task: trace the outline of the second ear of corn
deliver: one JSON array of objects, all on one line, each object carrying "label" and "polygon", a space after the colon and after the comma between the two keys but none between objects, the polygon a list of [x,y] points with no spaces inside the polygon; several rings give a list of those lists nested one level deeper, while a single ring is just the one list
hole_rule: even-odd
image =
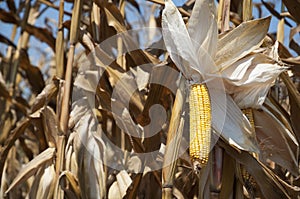
[{"label": "second ear of corn", "polygon": [[[252,175],[249,174],[247,170],[246,170],[244,166],[241,166],[241,172],[245,186],[246,189],[248,190],[249,194],[253,195],[254,194],[253,192],[255,189],[256,185],[257,185],[255,180]],[[255,123],[254,119],[253,112],[252,108],[248,108],[246,109],[242,109],[242,112],[245,114],[249,121],[251,125],[253,131],[255,132]]]},{"label": "second ear of corn", "polygon": [[207,163],[210,150],[211,134],[211,108],[210,99],[209,95],[208,90],[205,84],[192,84],[190,90],[189,100],[190,122],[190,153],[191,161],[193,162],[194,168],[198,169],[198,167],[203,168]]}]

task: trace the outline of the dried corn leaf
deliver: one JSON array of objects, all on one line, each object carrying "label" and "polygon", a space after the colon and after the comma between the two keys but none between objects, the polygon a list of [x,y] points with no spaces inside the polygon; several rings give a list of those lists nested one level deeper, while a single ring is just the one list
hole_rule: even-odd
[{"label": "dried corn leaf", "polygon": [[226,69],[230,65],[251,52],[262,44],[264,37],[265,37],[269,27],[271,17],[270,17],[244,22],[236,28],[229,32],[218,41],[218,46],[217,53],[215,58],[215,62],[219,69],[222,70]]},{"label": "dried corn leaf", "polygon": [[299,117],[300,103],[300,95],[296,87],[289,77],[287,73],[283,73],[282,72],[281,77],[287,88],[289,93],[289,96],[291,104],[291,123],[295,131],[296,136],[299,142],[300,138],[300,134],[299,136],[300,128],[299,121],[300,115]]},{"label": "dried corn leaf", "polygon": [[57,139],[59,138],[57,138],[59,134],[57,117],[54,111],[48,106],[46,106],[42,111],[42,117],[44,129],[44,133],[49,147],[56,147]]},{"label": "dried corn leaf", "polygon": [[0,34],[0,42],[1,42],[13,47],[14,48],[16,48],[16,46],[11,40],[4,36],[5,35]]},{"label": "dried corn leaf", "polygon": [[26,32],[30,33],[29,34],[34,36],[41,41],[46,43],[46,44],[50,46],[54,53],[55,51],[55,38],[49,30],[45,28],[38,27],[28,24],[25,27]]},{"label": "dried corn leaf", "polygon": [[300,47],[297,42],[293,39],[292,39],[289,44],[289,47],[295,51],[299,56],[300,54]]},{"label": "dried corn leaf", "polygon": [[31,112],[34,113],[44,106],[49,103],[52,98],[57,94],[58,88],[58,84],[57,80],[54,79],[54,80],[50,82],[50,83],[46,85],[42,91],[36,98],[34,102],[31,107]]},{"label": "dried corn leaf", "polygon": [[78,184],[78,180],[76,176],[71,172],[67,171],[63,171],[60,176],[61,179],[64,175],[70,184],[70,188],[71,186],[72,192],[73,190],[76,196],[76,198],[80,198],[80,190]]},{"label": "dried corn leaf", "polygon": [[278,101],[277,101],[273,98],[270,96],[265,100],[264,105],[264,107],[268,109],[285,127],[291,132],[293,137],[295,136],[293,129],[291,125],[290,116],[288,112],[280,105]]},{"label": "dried corn leaf", "polygon": [[[73,130],[76,134],[73,144],[77,159],[79,177],[78,179],[79,185],[81,192],[81,197],[96,198],[101,198],[106,195],[106,191],[105,182],[106,176],[103,163],[105,159],[105,146],[100,136],[101,130],[96,119],[93,114],[94,99],[95,93],[89,91],[79,87],[75,86],[73,89],[73,102],[71,111],[70,115],[70,120],[74,122],[75,125]],[[77,84],[79,80],[75,79],[75,84]],[[76,113],[81,113],[77,115]]]},{"label": "dried corn leaf", "polygon": [[294,176],[298,175],[298,159],[299,147],[298,143],[295,138],[288,129],[286,129],[282,123],[270,112],[266,108],[262,107],[263,111],[254,110],[254,115],[256,131],[256,135],[259,143],[260,151],[261,151],[260,155],[265,162],[268,158],[269,159],[275,162],[284,168],[289,170]]},{"label": "dried corn leaf", "polygon": [[36,198],[51,199],[53,196],[55,186],[56,182],[56,175],[55,171],[54,164],[49,165],[44,168],[42,166],[35,177],[29,196],[31,198]]},{"label": "dried corn leaf", "polygon": [[1,20],[6,23],[11,23],[16,24],[20,23],[18,21],[17,15],[16,17],[15,13],[5,11],[4,9],[0,8],[0,20]]},{"label": "dried corn leaf", "polygon": [[32,88],[32,91],[35,93],[40,93],[43,89],[45,87],[45,83],[43,77],[43,76],[39,68],[32,65],[31,64],[27,53],[25,50],[21,50],[20,53],[20,61],[19,65],[21,69],[25,71],[28,80]]},{"label": "dried corn leaf", "polygon": [[55,148],[49,148],[47,149],[38,155],[32,160],[28,163],[20,170],[18,174],[5,193],[7,194],[10,191],[17,186],[25,181],[30,177],[35,174],[37,170],[41,168],[45,165],[53,161],[53,158],[55,154]]},{"label": "dried corn leaf", "polygon": [[299,17],[300,9],[300,3],[299,1],[291,0],[283,0],[283,2],[287,8],[288,10],[295,19],[296,19],[297,23],[300,23],[300,15]]},{"label": "dried corn leaf", "polygon": [[16,122],[16,114],[15,116],[14,112],[9,111],[4,113],[1,115],[0,130],[1,134],[0,135],[0,143],[3,144],[7,138],[11,129]]},{"label": "dried corn leaf", "polygon": [[126,194],[127,190],[131,184],[132,182],[132,181],[129,175],[125,170],[121,170],[116,176],[117,180],[110,188],[108,194],[108,198],[123,198]]},{"label": "dried corn leaf", "polygon": [[[9,136],[6,140],[3,147],[0,150],[0,172],[2,175],[4,166],[8,153],[15,142],[26,129],[30,124],[30,119],[26,118],[24,118],[19,121],[18,122],[16,127],[12,131]],[[1,181],[2,176],[1,174],[0,177],[0,183]]]},{"label": "dried corn leaf", "polygon": [[17,11],[15,3],[13,0],[10,0],[6,1],[8,7],[10,11],[12,11],[14,13],[18,12]]},{"label": "dried corn leaf", "polygon": [[1,71],[0,73],[0,96],[4,98],[4,99],[11,100],[11,97],[6,85],[5,80],[4,81]]},{"label": "dried corn leaf", "polygon": [[274,16],[279,20],[283,19],[286,25],[290,26],[288,27],[292,27],[292,26],[288,21],[283,18],[282,13],[279,13],[279,12],[275,10],[275,4],[270,2],[266,2],[263,0],[262,1],[262,3],[270,13]]},{"label": "dried corn leaf", "polygon": [[262,187],[261,191],[263,195],[264,198],[288,198],[291,196],[296,197],[297,194],[299,194],[299,190],[288,187],[284,184],[278,180],[278,178],[272,171],[262,164],[256,160],[253,156],[248,153],[243,151],[239,152],[238,152],[228,145],[223,142],[220,142],[220,145],[225,148],[226,153],[231,156],[239,163],[243,165],[244,165],[247,170],[254,178],[258,184],[259,187]]}]

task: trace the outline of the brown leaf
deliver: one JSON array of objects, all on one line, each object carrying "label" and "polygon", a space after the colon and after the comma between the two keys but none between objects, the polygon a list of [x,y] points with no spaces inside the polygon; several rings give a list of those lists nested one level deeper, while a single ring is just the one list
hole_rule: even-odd
[{"label": "brown leaf", "polygon": [[23,69],[26,74],[28,80],[32,88],[32,91],[35,93],[40,93],[45,86],[45,82],[44,81],[43,76],[39,68],[30,64],[30,61],[27,53],[25,50],[21,50],[20,53],[20,68]]},{"label": "brown leaf", "polygon": [[30,190],[29,197],[30,198],[40,198],[49,199],[53,198],[54,189],[56,184],[57,184],[57,178],[56,176],[54,164],[51,164],[51,165],[44,167],[46,168],[43,167],[38,170],[36,174],[32,185]]},{"label": "brown leaf", "polygon": [[218,67],[223,70],[228,66],[249,53],[259,46],[260,46],[267,33],[271,19],[271,17],[267,17],[265,18],[244,22],[240,25],[220,38],[218,42],[218,49],[217,53],[215,57],[215,62]]},{"label": "brown leaf", "polygon": [[283,4],[284,3],[288,10],[291,14],[296,20],[299,24],[300,22],[300,14],[299,16],[300,10],[300,2],[297,0],[283,0]]},{"label": "brown leaf", "polygon": [[[0,81],[0,96],[4,98],[4,99],[11,100],[12,98],[10,95],[9,91],[8,90],[3,79],[2,78],[2,74],[0,77],[1,78]],[[2,79],[3,81],[1,81]]]},{"label": "brown leaf", "polygon": [[4,10],[1,7],[0,10],[0,20],[1,20],[6,23],[9,23],[18,24],[18,20],[17,17],[14,13],[10,12],[8,12]]},{"label": "brown leaf", "polygon": [[239,163],[243,165],[246,169],[254,178],[258,184],[259,187],[261,187],[261,191],[265,199],[266,198],[289,198],[289,196],[297,197],[298,193],[299,195],[299,190],[295,189],[294,191],[291,187],[288,187],[284,184],[278,180],[278,176],[277,176],[269,169],[265,166],[259,162],[251,155],[248,152],[242,151],[239,152],[234,149],[223,141],[219,140],[219,144],[225,149],[226,153],[227,153],[231,156]]},{"label": "brown leaf", "polygon": [[298,163],[297,163],[299,147],[297,142],[294,137],[293,139],[287,135],[288,130],[281,124],[279,120],[276,121],[274,115],[265,108],[261,111],[253,110],[254,116],[256,134],[258,140],[261,153],[260,154],[262,161],[266,162],[267,158],[275,162],[282,167],[287,169],[295,175],[298,175]]},{"label": "brown leaf", "polygon": [[290,102],[291,104],[290,112],[291,110],[291,122],[298,141],[300,141],[300,125],[299,121],[300,116],[299,112],[300,108],[300,94],[298,91],[296,87],[289,77],[287,73],[282,73],[280,76],[284,82],[288,90]]},{"label": "brown leaf", "polygon": [[45,86],[41,93],[39,93],[31,107],[31,112],[33,113],[40,109],[41,108],[45,105],[48,104],[53,97],[56,96],[56,95],[58,91],[58,81],[57,79],[53,79],[50,83]]},{"label": "brown leaf", "polygon": [[300,54],[300,47],[297,42],[296,43],[294,39],[291,39],[290,44],[289,42],[289,47],[295,51],[299,56]]},{"label": "brown leaf", "polygon": [[25,27],[25,30],[30,34],[34,36],[41,41],[46,43],[47,44],[52,48],[53,52],[55,52],[55,38],[50,31],[46,28],[37,27],[29,24],[28,23]]},{"label": "brown leaf", "polygon": [[15,3],[15,1],[11,0],[7,0],[6,2],[8,7],[12,13],[16,13],[17,11]]},{"label": "brown leaf", "polygon": [[[28,118],[22,118],[18,123],[15,129],[13,129],[9,136],[6,140],[3,147],[0,150],[0,172],[2,175],[4,166],[8,153],[11,148],[14,144],[15,142],[18,138],[26,129],[30,124],[30,119]],[[0,177],[0,183],[2,182],[1,180],[2,176],[1,174]]]},{"label": "brown leaf", "polygon": [[58,124],[57,117],[54,111],[48,106],[46,106],[42,111],[42,117],[44,129],[44,133],[46,138],[48,142],[48,146],[51,147],[56,147],[57,140],[57,136],[60,134],[58,128]]},{"label": "brown leaf", "polygon": [[[76,176],[72,172],[68,171],[63,171],[60,176],[60,179],[62,179],[62,177],[66,177],[66,178],[70,184],[71,185],[70,187],[75,194],[76,196],[76,198],[80,198],[81,192],[80,194],[80,189],[78,185],[78,180]],[[66,189],[68,188],[63,188]]]},{"label": "brown leaf", "polygon": [[16,48],[15,44],[9,39],[3,35],[1,33],[0,35],[0,42],[4,43],[13,47],[14,48]]},{"label": "brown leaf", "polygon": [[0,123],[0,132],[1,132],[0,136],[0,140],[1,146],[4,143],[8,136],[11,129],[15,123],[16,121],[16,117],[14,113],[10,111],[2,113],[1,118],[2,121]]},{"label": "brown leaf", "polygon": [[[274,8],[275,5],[269,2],[266,2],[262,0],[263,5],[268,9],[270,13],[278,19],[279,19],[279,20],[283,18],[280,14],[280,13],[277,12]],[[289,26],[289,27],[293,27],[292,26],[289,22],[284,19],[285,24]]]},{"label": "brown leaf", "polygon": [[39,168],[41,168],[48,163],[52,161],[55,154],[55,148],[48,148],[37,156],[23,167],[19,172],[18,174],[10,186],[5,193],[7,194],[10,191],[18,185],[22,183],[27,180],[30,176],[34,175]]}]

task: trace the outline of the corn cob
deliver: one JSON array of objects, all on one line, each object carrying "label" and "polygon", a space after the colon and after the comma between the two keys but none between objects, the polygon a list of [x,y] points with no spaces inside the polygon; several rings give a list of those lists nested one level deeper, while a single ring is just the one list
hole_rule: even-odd
[{"label": "corn cob", "polygon": [[[250,195],[251,195],[255,194],[253,193],[257,184],[256,183],[256,182],[252,175],[249,174],[247,170],[246,170],[244,166],[241,166],[241,172],[242,176],[245,186],[245,187],[248,191]],[[242,109],[242,112],[245,114],[249,121],[251,125],[253,132],[255,132],[255,123],[254,119],[253,112],[252,108],[248,108],[246,109]]]},{"label": "corn cob", "polygon": [[209,94],[207,88],[205,84],[192,84],[190,90],[189,102],[190,114],[190,157],[194,167],[195,171],[203,167],[207,164],[210,149],[211,135],[211,108]]}]

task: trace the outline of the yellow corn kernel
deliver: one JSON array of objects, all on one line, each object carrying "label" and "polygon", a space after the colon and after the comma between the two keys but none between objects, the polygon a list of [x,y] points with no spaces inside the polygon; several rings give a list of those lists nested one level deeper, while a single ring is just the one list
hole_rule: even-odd
[{"label": "yellow corn kernel", "polygon": [[190,157],[194,167],[196,170],[203,167],[207,164],[210,150],[211,134],[211,108],[209,95],[208,90],[205,84],[193,84],[190,89],[189,101],[190,115]]}]

